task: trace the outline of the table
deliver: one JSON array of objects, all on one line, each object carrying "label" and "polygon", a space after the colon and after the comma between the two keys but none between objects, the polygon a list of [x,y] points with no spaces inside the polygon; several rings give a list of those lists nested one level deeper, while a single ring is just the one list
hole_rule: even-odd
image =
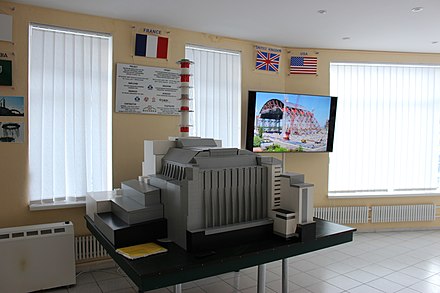
[{"label": "table", "polygon": [[168,252],[134,260],[130,260],[117,253],[111,242],[99,231],[90,217],[85,216],[87,227],[113,259],[138,287],[140,292],[174,285],[175,292],[180,292],[182,283],[235,271],[254,266],[258,266],[258,292],[263,293],[265,286],[265,264],[271,262],[282,259],[282,274],[283,292],[288,292],[288,258],[298,255],[349,242],[353,240],[353,233],[356,229],[316,218],[316,239],[306,242],[301,242],[296,238],[287,240],[275,235],[269,235],[266,240],[255,243],[223,248],[210,254],[189,253],[174,243],[160,243],[160,245],[167,248]]}]

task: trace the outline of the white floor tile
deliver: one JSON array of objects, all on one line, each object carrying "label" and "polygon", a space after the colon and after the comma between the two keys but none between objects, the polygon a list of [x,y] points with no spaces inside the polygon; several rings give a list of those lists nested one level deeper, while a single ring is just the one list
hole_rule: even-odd
[{"label": "white floor tile", "polygon": [[306,273],[300,273],[289,278],[289,281],[301,287],[306,287],[323,281],[310,275]]},{"label": "white floor tile", "polygon": [[394,271],[401,270],[407,267],[408,267],[408,265],[399,261],[391,259],[387,259],[382,261],[377,263],[377,264]]},{"label": "white floor tile", "polygon": [[409,286],[410,286],[420,281],[420,279],[415,278],[411,276],[405,274],[401,272],[396,272],[383,277],[386,279],[401,285],[406,287]]},{"label": "white floor tile", "polygon": [[344,291],[344,293],[382,293],[384,292],[377,289],[364,284],[362,285],[357,287]]},{"label": "white floor tile", "polygon": [[130,283],[123,277],[118,277],[120,278],[115,278],[99,281],[98,284],[101,289],[104,293],[128,288],[132,288]]},{"label": "white floor tile", "polygon": [[307,274],[324,281],[335,277],[339,275],[339,273],[337,273],[324,267],[320,267],[320,268],[315,269],[307,272]]},{"label": "white floor tile", "polygon": [[367,272],[378,276],[381,277],[388,275],[394,272],[393,270],[392,270],[376,264],[373,264],[362,268],[362,270]]},{"label": "white floor tile", "polygon": [[341,275],[334,278],[332,278],[326,281],[326,282],[331,284],[342,289],[347,290],[348,290],[361,285],[362,283],[359,282],[348,277]]},{"label": "white floor tile", "polygon": [[412,266],[401,270],[399,271],[401,272],[408,275],[422,280],[432,276],[436,274],[425,270]]},{"label": "white floor tile", "polygon": [[[182,292],[185,293],[205,293],[205,291],[204,291],[199,287],[192,287],[194,288],[183,289],[182,287]],[[172,290],[171,292],[173,292]],[[149,291],[148,293],[150,293]]]},{"label": "white floor tile", "polygon": [[289,266],[295,269],[299,270],[303,272],[309,271],[317,268],[321,266],[307,260],[300,260],[296,262],[290,262]]},{"label": "white floor tile", "polygon": [[362,270],[354,270],[356,271],[349,272],[343,275],[362,283],[366,283],[376,279],[380,277]]},{"label": "white floor tile", "polygon": [[365,284],[372,287],[373,287],[379,290],[383,291],[387,293],[393,293],[403,289],[405,287],[384,278],[380,278],[367,283]]},{"label": "white floor tile", "polygon": [[[282,282],[280,281],[274,281],[272,282],[266,282],[266,288],[268,288],[274,292],[281,293],[282,291]],[[297,292],[295,291],[301,288],[301,287],[291,282],[290,281],[288,286],[289,288],[289,292]]]},{"label": "white floor tile", "polygon": [[[168,293],[173,292],[166,288],[159,288],[161,289],[157,289],[148,291],[145,292],[152,293]],[[182,291],[185,292],[187,292],[183,289],[182,287]],[[137,292],[139,291],[134,291]]]},{"label": "white floor tile", "polygon": [[426,281],[421,281],[409,287],[410,288],[415,290],[421,293],[440,293],[440,286],[430,283]]},{"label": "white floor tile", "polygon": [[115,269],[111,269],[113,270],[104,270],[91,272],[93,276],[97,282],[104,280],[119,278],[123,277],[124,276]]},{"label": "white floor tile", "polygon": [[440,273],[440,264],[437,264],[428,260],[427,260],[425,261],[424,261],[414,264],[415,267],[422,269],[426,271],[432,272],[438,274],[436,273]]},{"label": "white floor tile", "polygon": [[435,274],[437,275],[434,275],[430,277],[425,279],[425,281],[432,283],[436,285],[440,286],[440,274]]},{"label": "white floor tile", "polygon": [[102,293],[101,289],[100,288],[97,283],[87,283],[89,284],[79,285],[68,288],[68,292],[71,293]]},{"label": "white floor tile", "polygon": [[257,285],[257,281],[244,274],[242,275],[241,275],[237,278],[231,278],[224,281],[233,287],[236,288],[240,290],[256,286]]},{"label": "white floor tile", "polygon": [[339,293],[344,291],[344,290],[340,288],[330,284],[326,282],[322,282],[306,287],[306,289],[314,293]]},{"label": "white floor tile", "polygon": [[77,285],[81,285],[90,283],[94,283],[96,282],[94,276],[93,278],[93,274],[89,272],[83,272],[85,273],[81,273],[77,274],[76,279],[76,283]]},{"label": "white floor tile", "polygon": [[234,293],[237,291],[234,288],[225,282],[221,281],[222,282],[217,282],[206,285],[200,286],[200,288],[207,292],[212,293]]},{"label": "white floor tile", "polygon": [[337,272],[335,273],[343,274],[348,273],[348,272],[356,270],[356,268],[352,266],[342,263],[335,263],[327,266],[327,268],[331,270]]},{"label": "white floor tile", "polygon": [[195,280],[194,283],[198,286],[202,287],[202,286],[211,284],[222,281],[218,276],[212,276],[214,277],[202,278],[204,279]]},{"label": "white floor tile", "polygon": [[420,293],[420,292],[410,288],[405,288],[403,289],[398,291],[397,293]]}]

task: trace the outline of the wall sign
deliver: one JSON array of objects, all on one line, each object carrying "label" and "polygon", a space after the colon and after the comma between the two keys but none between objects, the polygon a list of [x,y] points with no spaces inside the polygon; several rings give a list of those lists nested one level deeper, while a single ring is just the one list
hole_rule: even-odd
[{"label": "wall sign", "polygon": [[12,15],[0,14],[0,41],[3,41],[12,42],[12,26],[13,22]]},{"label": "wall sign", "polygon": [[12,61],[10,60],[0,60],[0,86],[12,86]]},{"label": "wall sign", "polygon": [[179,115],[180,102],[180,70],[176,69],[172,69],[155,67],[151,67],[129,64],[117,64],[116,81],[116,112],[144,114],[173,115]]}]

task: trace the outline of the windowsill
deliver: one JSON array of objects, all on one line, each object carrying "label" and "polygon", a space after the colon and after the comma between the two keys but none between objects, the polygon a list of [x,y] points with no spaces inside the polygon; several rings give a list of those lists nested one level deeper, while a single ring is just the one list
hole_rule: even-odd
[{"label": "windowsill", "polygon": [[399,192],[386,194],[382,193],[342,193],[328,194],[328,198],[331,199],[361,199],[380,198],[384,198],[415,197],[429,197],[440,196],[440,194],[437,190],[436,192],[427,193],[413,192]]},{"label": "windowsill", "polygon": [[66,201],[61,201],[53,203],[33,203],[29,204],[29,210],[32,211],[52,210],[59,209],[75,208],[80,207],[84,207],[86,204],[85,200],[83,201],[78,201],[74,202]]}]

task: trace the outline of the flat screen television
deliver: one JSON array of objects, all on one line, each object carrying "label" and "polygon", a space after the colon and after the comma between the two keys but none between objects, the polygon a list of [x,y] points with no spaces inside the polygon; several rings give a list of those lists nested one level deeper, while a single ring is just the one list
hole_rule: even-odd
[{"label": "flat screen television", "polygon": [[246,149],[256,152],[331,152],[333,147],[334,130],[336,114],[337,97],[292,93],[267,92],[263,91],[249,91],[248,100],[248,117],[247,126]]}]

